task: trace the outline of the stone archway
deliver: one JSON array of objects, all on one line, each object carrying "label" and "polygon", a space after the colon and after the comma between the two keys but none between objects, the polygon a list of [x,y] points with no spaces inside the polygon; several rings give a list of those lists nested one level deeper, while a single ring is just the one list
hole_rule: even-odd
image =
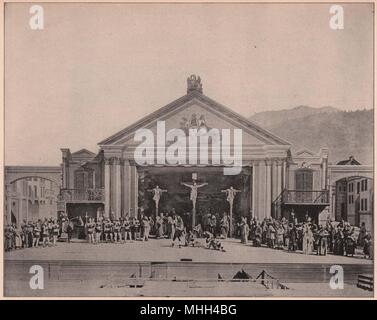
[{"label": "stone archway", "polygon": [[[349,200],[350,193],[357,192],[357,183],[358,179],[366,179],[373,180],[373,167],[365,165],[329,165],[329,176],[328,183],[330,191],[330,211],[332,217],[338,220],[342,218],[348,217],[348,209],[346,210],[347,202],[344,208],[341,208],[339,202],[340,193],[344,193],[346,199],[343,201],[347,201],[351,206],[355,206],[356,210],[359,204],[356,195],[352,200],[352,196]],[[350,190],[344,188],[348,188],[347,180],[348,181],[353,179],[357,179],[356,180],[355,190]],[[351,217],[352,222],[359,225],[359,220],[356,214],[355,217]],[[339,183],[345,181],[343,188]],[[347,211],[347,214],[344,212]]]},{"label": "stone archway", "polygon": [[20,180],[31,178],[43,179],[51,182],[60,190],[62,185],[61,174],[61,168],[58,166],[6,166],[4,169],[4,180],[6,197],[5,198],[5,221],[9,224],[12,220],[12,184],[13,184]]},{"label": "stone archway", "polygon": [[61,175],[62,173],[60,166],[6,166],[4,172],[4,181],[6,186],[10,184],[15,181],[26,178],[42,178],[54,182],[57,186],[61,187],[62,183]]}]

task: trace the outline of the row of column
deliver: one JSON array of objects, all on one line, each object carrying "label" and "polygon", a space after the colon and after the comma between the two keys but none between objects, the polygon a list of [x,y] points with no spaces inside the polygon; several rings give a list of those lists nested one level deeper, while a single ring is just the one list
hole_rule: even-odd
[{"label": "row of column", "polygon": [[[119,217],[128,213],[131,217],[137,213],[138,205],[138,173],[135,165],[131,165],[129,161],[114,157],[115,158],[105,159],[104,181],[105,183],[105,217],[112,215],[115,217]],[[287,170],[286,161],[281,160],[267,160],[253,161],[252,168],[252,193],[251,198],[253,215],[260,220],[271,216],[272,207],[271,206],[273,202],[282,192],[286,184],[287,174]]]},{"label": "row of column", "polygon": [[262,221],[265,217],[270,217],[272,212],[272,204],[281,194],[286,184],[287,170],[286,160],[261,160],[259,161],[254,161],[252,166],[253,170],[253,193],[252,195],[253,199],[252,204],[253,216]]},{"label": "row of column", "polygon": [[116,219],[127,214],[128,212],[131,217],[136,215],[138,207],[138,173],[135,165],[131,165],[128,160],[124,160],[120,158],[114,157],[113,158],[105,159],[104,178],[105,188],[105,217],[114,216]]}]

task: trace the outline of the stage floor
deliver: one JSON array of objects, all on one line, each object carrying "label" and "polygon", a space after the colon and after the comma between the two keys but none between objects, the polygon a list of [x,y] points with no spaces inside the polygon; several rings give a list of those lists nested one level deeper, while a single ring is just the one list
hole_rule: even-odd
[{"label": "stage floor", "polygon": [[[305,255],[300,252],[295,253],[263,247],[256,248],[250,244],[246,245],[242,244],[236,239],[232,239],[222,240],[226,252],[222,252],[214,250],[210,250],[200,247],[185,247],[179,248],[177,247],[171,248],[171,240],[165,239],[156,240],[151,238],[148,242],[136,241],[124,244],[108,243],[103,243],[95,245],[84,242],[64,243],[60,241],[56,247],[36,248],[31,248],[16,250],[4,253],[4,260],[16,260],[20,261],[35,260],[48,261],[59,260],[82,261],[109,261],[132,262],[176,262],[182,259],[190,259],[194,262],[227,263],[304,263],[327,264],[360,264],[373,265],[373,260],[366,259],[361,255],[350,257],[330,255],[325,256]],[[204,239],[200,239],[204,244]]]},{"label": "stage floor", "polygon": [[[132,243],[121,244],[107,243],[95,245],[84,242],[60,243],[55,247],[23,249],[5,253],[4,286],[6,296],[91,296],[95,297],[102,296],[124,297],[157,296],[165,297],[170,296],[183,297],[188,296],[201,297],[212,296],[267,297],[279,296],[286,297],[292,296],[333,297],[370,297],[374,293],[360,289],[356,285],[359,273],[373,273],[373,261],[360,256],[352,257],[304,255],[300,252],[295,253],[263,247],[257,248],[241,244],[239,240],[231,239],[223,241],[226,252],[211,250],[200,247],[171,247],[171,241],[167,239],[156,240],[152,239],[147,242],[136,241]],[[245,283],[229,282],[237,272],[243,270],[255,280],[263,270],[289,288],[289,290],[267,289],[259,283],[249,282]],[[45,290],[31,290],[29,286],[31,265],[40,265],[45,271]],[[331,290],[329,286],[330,268],[334,264],[344,267],[344,290]],[[131,288],[125,284],[132,275],[145,280],[143,288]],[[225,282],[218,281],[219,274]]]}]

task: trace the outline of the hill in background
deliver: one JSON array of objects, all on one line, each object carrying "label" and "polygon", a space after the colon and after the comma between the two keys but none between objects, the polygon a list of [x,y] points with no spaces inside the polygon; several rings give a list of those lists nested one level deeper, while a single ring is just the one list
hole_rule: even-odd
[{"label": "hill in background", "polygon": [[303,148],[318,152],[321,147],[327,146],[330,152],[329,157],[329,162],[334,164],[341,160],[347,159],[352,155],[362,164],[373,164],[373,110],[345,111],[341,111],[332,107],[315,108],[304,106],[301,106],[290,109],[277,111],[269,111],[257,113],[250,117],[251,121],[259,125],[291,143],[293,152]]}]

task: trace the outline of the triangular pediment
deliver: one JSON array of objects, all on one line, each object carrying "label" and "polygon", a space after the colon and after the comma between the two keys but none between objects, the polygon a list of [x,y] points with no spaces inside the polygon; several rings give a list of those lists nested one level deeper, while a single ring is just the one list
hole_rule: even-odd
[{"label": "triangular pediment", "polygon": [[100,146],[119,146],[133,144],[134,133],[139,129],[143,128],[150,129],[154,134],[157,130],[157,121],[165,121],[166,132],[172,129],[179,129],[196,128],[202,125],[208,129],[216,128],[220,130],[223,129],[242,129],[243,133],[243,144],[248,145],[290,145],[289,143],[262,128],[240,115],[200,93],[196,92],[192,92],[178,99],[143,118],[132,125],[104,140],[99,143]]},{"label": "triangular pediment", "polygon": [[313,152],[307,149],[302,149],[295,153],[296,158],[297,157],[312,157],[317,155]]},{"label": "triangular pediment", "polygon": [[95,157],[96,155],[96,154],[86,149],[82,149],[78,151],[71,154],[72,159],[77,160],[89,160]]}]

